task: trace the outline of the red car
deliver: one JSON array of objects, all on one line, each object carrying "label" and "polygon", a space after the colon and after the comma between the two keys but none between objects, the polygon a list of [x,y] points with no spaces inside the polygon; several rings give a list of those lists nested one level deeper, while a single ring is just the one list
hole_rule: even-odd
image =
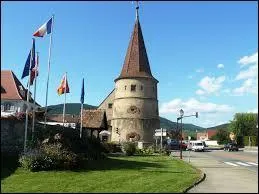
[{"label": "red car", "polygon": [[182,147],[182,150],[186,150],[187,148],[187,146],[183,141],[181,145],[181,143],[178,144]]}]

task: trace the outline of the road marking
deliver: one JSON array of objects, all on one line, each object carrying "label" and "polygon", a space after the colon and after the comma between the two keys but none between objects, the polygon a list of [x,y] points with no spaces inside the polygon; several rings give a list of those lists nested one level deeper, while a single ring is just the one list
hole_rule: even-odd
[{"label": "road marking", "polygon": [[252,165],[258,166],[258,164],[253,162],[245,162]]},{"label": "road marking", "polygon": [[233,166],[237,166],[239,165],[229,162],[224,162],[225,163]]},{"label": "road marking", "polygon": [[245,166],[250,166],[252,165],[241,162],[236,162],[237,164]]}]

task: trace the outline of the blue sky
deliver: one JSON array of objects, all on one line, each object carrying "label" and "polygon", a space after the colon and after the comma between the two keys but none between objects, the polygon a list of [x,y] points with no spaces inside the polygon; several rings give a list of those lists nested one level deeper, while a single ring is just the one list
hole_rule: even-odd
[{"label": "blue sky", "polygon": [[[199,118],[186,118],[184,122],[206,127],[224,123],[232,119],[235,112],[258,112],[258,89],[258,21],[257,2],[157,2],[141,2],[139,12],[143,34],[152,72],[155,78],[159,80],[158,88],[159,114],[175,122],[179,109],[183,108],[186,115],[191,114],[197,110],[200,114]],[[135,19],[135,5],[130,2],[42,2],[1,2],[2,15],[1,20],[1,69],[11,69],[20,79],[31,44],[32,34],[55,13],[54,25],[48,105],[64,103],[64,96],[58,96],[56,91],[64,73],[68,72],[68,80],[71,93],[67,95],[67,102],[80,102],[80,94],[82,78],[85,77],[85,103],[98,106],[114,87],[114,79],[118,77],[122,67]],[[38,80],[36,100],[43,106],[45,105],[49,35],[36,39],[36,49],[40,54],[40,73]],[[21,81],[26,86],[27,77]]]}]

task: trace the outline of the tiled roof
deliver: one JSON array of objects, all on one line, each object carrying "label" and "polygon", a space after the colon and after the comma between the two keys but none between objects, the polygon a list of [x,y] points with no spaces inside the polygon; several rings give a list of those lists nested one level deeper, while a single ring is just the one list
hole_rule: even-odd
[{"label": "tiled roof", "polygon": [[[11,70],[1,70],[1,100],[22,100],[26,101],[27,99],[27,91],[22,84]],[[33,99],[31,97],[30,102],[33,103]],[[40,105],[36,103],[36,105],[40,106]]]},{"label": "tiled roof", "polygon": [[87,128],[96,129],[107,129],[107,121],[106,114],[104,110],[100,110],[99,109],[95,110],[83,110],[83,127]]},{"label": "tiled roof", "polygon": [[135,23],[134,28],[128,48],[123,67],[120,75],[115,81],[122,78],[143,77],[151,78],[155,79],[152,75],[145,46],[141,28],[138,17]]},{"label": "tiled roof", "polygon": [[[26,95],[25,97],[26,90],[22,85],[21,83],[16,77],[12,71],[8,70],[1,70],[1,99],[10,100],[26,100]],[[22,92],[23,91],[25,92]]]}]

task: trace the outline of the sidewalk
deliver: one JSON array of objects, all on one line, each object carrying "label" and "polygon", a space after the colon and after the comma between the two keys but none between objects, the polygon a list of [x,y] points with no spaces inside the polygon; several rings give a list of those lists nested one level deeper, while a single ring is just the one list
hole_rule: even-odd
[{"label": "sidewalk", "polygon": [[258,152],[258,147],[256,146],[250,146],[252,147],[248,146],[246,146],[242,149],[246,152]]},{"label": "sidewalk", "polygon": [[[193,153],[192,151],[190,159],[190,164],[202,170],[206,175],[206,179],[202,182],[188,191],[188,193],[245,193],[249,193],[258,192],[258,178],[256,172],[252,172],[246,169],[227,166],[221,162],[217,161],[214,159],[203,154],[206,153]],[[183,159],[188,163],[188,152],[183,152]],[[179,158],[179,152],[173,152],[174,158]]]}]

